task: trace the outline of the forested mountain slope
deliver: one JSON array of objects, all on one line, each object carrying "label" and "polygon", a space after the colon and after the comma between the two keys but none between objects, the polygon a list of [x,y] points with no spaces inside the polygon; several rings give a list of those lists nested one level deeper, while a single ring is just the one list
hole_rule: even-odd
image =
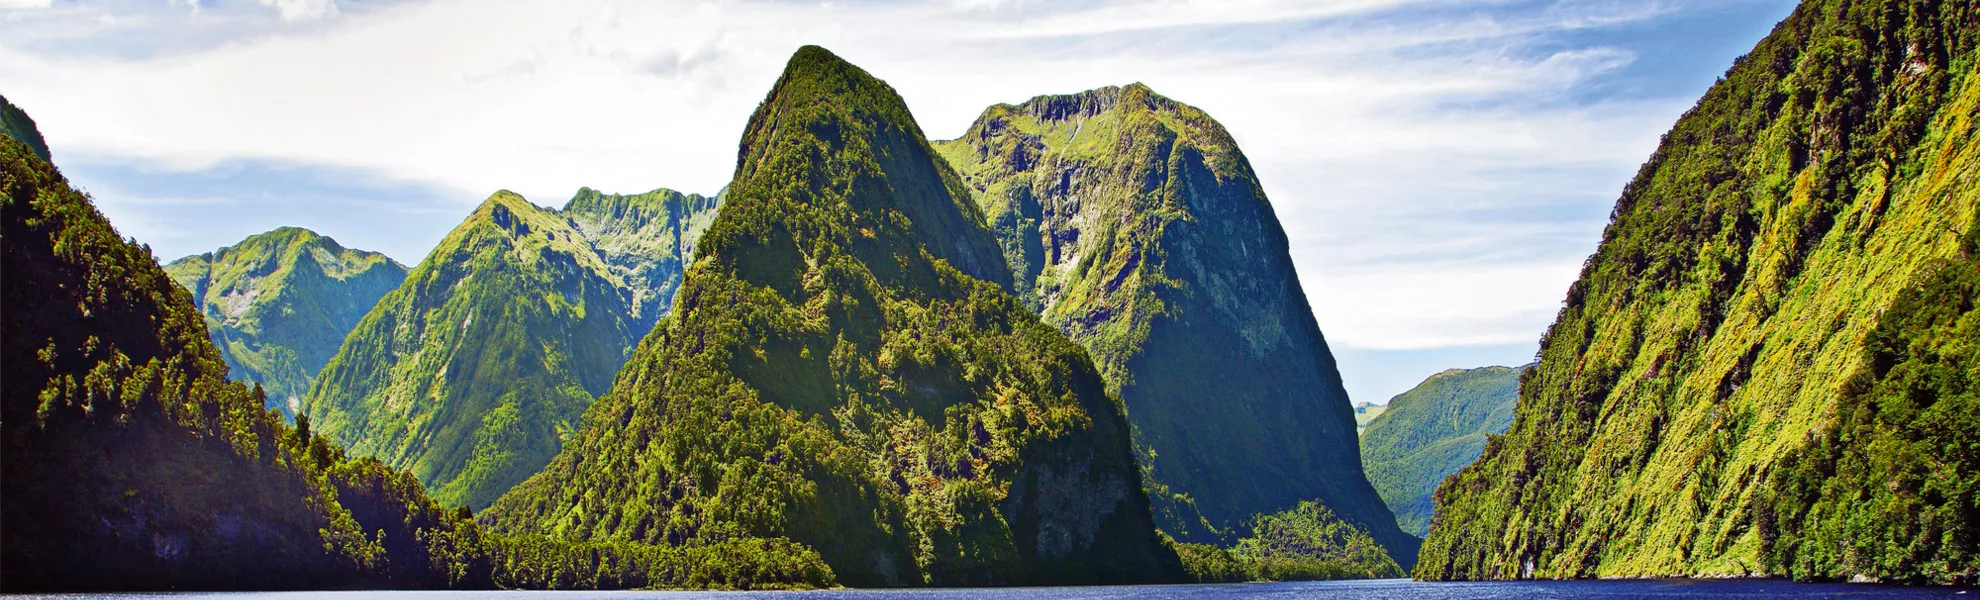
[{"label": "forested mountain slope", "polygon": [[1404,565],[1412,564],[1417,540],[1404,533],[1362,474],[1352,408],[1290,260],[1286,236],[1250,165],[1229,134],[1207,114],[1135,84],[990,107],[960,139],[936,144],[974,191],[1014,272],[1014,288],[1050,323],[1085,347],[1128,409],[1163,529],[1182,540],[1217,541],[1217,529],[1241,529],[1254,514],[1284,511],[1305,500],[1319,500],[1341,517],[1368,530]]},{"label": "forested mountain slope", "polygon": [[1010,275],[980,212],[891,87],[819,47],[800,49],[748,123],[723,208],[706,233],[671,313],[647,337],[556,460],[481,515],[499,530],[692,545],[739,536],[787,536],[816,548],[842,581],[852,585],[993,584],[1171,581],[1182,577],[1178,560],[1155,531],[1120,407],[1080,348],[1037,318],[1007,288]]},{"label": "forested mountain slope", "polygon": [[51,161],[50,153],[43,138],[31,117],[4,97],[0,95],[0,135],[13,139],[26,146],[30,152],[45,161]]},{"label": "forested mountain slope", "polygon": [[1425,535],[1430,528],[1434,491],[1444,479],[1474,461],[1484,450],[1488,435],[1504,433],[1512,423],[1521,368],[1495,366],[1472,369],[1452,369],[1437,374],[1391,400],[1386,409],[1369,423],[1360,438],[1361,454],[1369,481],[1396,515],[1399,526],[1413,535]]},{"label": "forested mountain slope", "polygon": [[406,268],[382,254],[344,248],[334,240],[303,228],[286,227],[248,237],[235,245],[173,261],[164,270],[191,293],[234,379],[262,385],[272,407],[294,416],[314,377],[337,351],[346,336],[381,297],[404,281]]},{"label": "forested mountain slope", "polygon": [[783,539],[736,539],[694,548],[665,548],[625,543],[569,543],[532,536],[488,536],[465,514],[430,501],[415,479],[372,460],[346,460],[342,450],[304,425],[291,429],[245,384],[227,381],[227,370],[187,292],[169,278],[144,246],[122,239],[84,195],[71,188],[58,171],[10,135],[0,139],[0,312],[0,464],[0,591],[232,590],[387,588],[812,587],[833,584],[832,574],[813,552]]},{"label": "forested mountain slope", "polygon": [[1974,416],[1970,386],[1972,287],[1958,260],[1980,204],[1980,76],[1980,4],[1935,0],[1807,0],[1740,61],[1675,126],[1618,201],[1609,227],[1542,342],[1541,360],[1522,385],[1515,425],[1438,491],[1437,516],[1414,574],[1431,579],[1787,573],[1806,578],[1870,577],[1914,581],[1973,581],[1976,571]]},{"label": "forested mountain slope", "polygon": [[325,368],[308,395],[305,411],[318,429],[358,454],[378,457],[392,467],[411,470],[442,502],[481,508],[546,464],[596,396],[605,392],[636,342],[668,307],[693,244],[715,210],[715,200],[663,190],[636,196],[603,195],[585,188],[561,211],[542,208],[506,190],[491,196],[364,316]]}]

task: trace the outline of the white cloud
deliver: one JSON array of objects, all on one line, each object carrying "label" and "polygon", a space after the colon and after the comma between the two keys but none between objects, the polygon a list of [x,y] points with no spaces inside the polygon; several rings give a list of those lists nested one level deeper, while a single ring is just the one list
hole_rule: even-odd
[{"label": "white cloud", "polygon": [[[283,21],[304,21],[324,18],[336,15],[339,11],[336,0],[257,0],[261,5],[275,8]],[[196,10],[198,6],[197,0],[189,0]]]},{"label": "white cloud", "polygon": [[42,9],[49,8],[52,4],[51,0],[0,0],[0,10]]},{"label": "white cloud", "polygon": [[1409,269],[1354,269],[1304,276],[1310,300],[1331,345],[1380,350],[1400,350],[1535,343],[1558,311],[1565,289],[1578,275],[1580,260],[1502,264],[1452,263],[1418,265]]},{"label": "white cloud", "polygon": [[797,45],[823,44],[896,86],[931,137],[958,136],[986,105],[1137,81],[1208,111],[1228,127],[1252,160],[1293,242],[1294,258],[1323,327],[1334,345],[1386,349],[1520,343],[1537,340],[1599,230],[1617,190],[1690,98],[1579,102],[1564,99],[1582,86],[1641,58],[1626,49],[1591,43],[1530,44],[1558,32],[1655,17],[1671,6],[1600,0],[1549,4],[1557,8],[1506,14],[1428,0],[1064,2],[1005,0],[851,3],[456,0],[340,8],[329,0],[261,0],[290,22],[341,15],[306,27],[271,27],[135,58],[55,52],[5,41],[45,30],[0,21],[0,75],[8,95],[33,113],[57,152],[196,170],[236,159],[325,165],[459,192],[463,208],[501,187],[552,205],[582,185],[619,192],[665,187],[709,193],[727,182],[744,122]]}]

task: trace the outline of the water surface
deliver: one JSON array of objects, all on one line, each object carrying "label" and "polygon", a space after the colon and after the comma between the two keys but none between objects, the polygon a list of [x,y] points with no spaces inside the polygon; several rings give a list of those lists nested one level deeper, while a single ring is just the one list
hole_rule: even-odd
[{"label": "water surface", "polygon": [[1661,580],[1533,582],[1423,582],[1392,580],[1206,585],[905,590],[838,590],[799,592],[587,592],[565,591],[428,592],[377,591],[327,592],[155,594],[102,594],[18,597],[72,600],[467,600],[486,598],[501,600],[964,600],[987,599],[1032,600],[1387,600],[1552,599],[1595,598],[1611,600],[1701,598],[1756,600],[1793,598],[1870,600],[1939,598],[1980,600],[1980,592],[1964,588],[1915,587],[1851,584],[1811,584],[1764,580]]}]

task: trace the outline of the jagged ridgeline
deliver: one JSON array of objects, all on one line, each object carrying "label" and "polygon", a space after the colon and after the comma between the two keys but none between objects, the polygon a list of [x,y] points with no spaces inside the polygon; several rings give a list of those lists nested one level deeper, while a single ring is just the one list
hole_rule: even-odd
[{"label": "jagged ridgeline", "polygon": [[571,543],[534,536],[488,535],[464,513],[435,503],[411,476],[369,459],[351,461],[326,437],[284,424],[246,384],[227,381],[227,369],[188,293],[161,269],[145,247],[121,238],[90,202],[16,135],[40,137],[31,126],[0,138],[0,236],[0,328],[0,473],[0,592],[210,590],[471,588],[816,587],[833,585],[832,573],[813,551],[784,539],[737,539],[690,548],[668,548],[617,541]]},{"label": "jagged ridgeline", "polygon": [[1681,118],[1617,203],[1612,222],[1542,343],[1541,360],[1523,383],[1513,428],[1488,443],[1483,457],[1439,487],[1436,518],[1415,574],[1430,579],[1772,573],[1799,577],[1971,582],[1980,570],[1975,505],[1974,315],[1975,287],[1956,259],[1980,204],[1980,76],[1980,4],[1930,0],[1805,1]]},{"label": "jagged ridgeline", "polygon": [[1518,377],[1526,369],[1497,366],[1472,369],[1451,369],[1435,375],[1395,398],[1361,433],[1360,448],[1369,481],[1396,515],[1399,526],[1415,536],[1428,533],[1434,507],[1432,495],[1442,480],[1474,461],[1483,451],[1489,435],[1504,433],[1511,424],[1518,395]]},{"label": "jagged ridgeline", "polygon": [[1004,287],[1011,280],[992,236],[960,181],[932,149],[894,89],[819,47],[800,49],[748,123],[724,206],[705,236],[671,313],[646,339],[555,461],[480,515],[499,530],[696,545],[736,537],[785,535],[815,548],[843,582],[852,585],[995,584],[1156,581],[1180,579],[1180,563],[1154,530],[1121,411],[1080,348],[1040,321]]},{"label": "jagged ridgeline", "polygon": [[1229,134],[1211,116],[1135,84],[990,107],[959,140],[936,144],[976,194],[1014,272],[1014,288],[1052,324],[1087,348],[1109,385],[1125,401],[1163,529],[1183,541],[1216,541],[1216,529],[1241,528],[1257,513],[1273,513],[1316,498],[1345,520],[1367,529],[1404,565],[1412,564],[1417,540],[1405,534],[1362,474],[1353,414],[1330,352],[1311,312],[1289,256],[1287,239],[1250,165]]},{"label": "jagged ridgeline", "polygon": [[673,297],[685,258],[715,211],[715,199],[661,190],[637,196],[604,195],[585,188],[561,211],[539,207],[512,192],[498,192],[483,203],[392,291],[369,310],[322,372],[305,404],[313,426],[358,454],[378,457],[392,467],[411,470],[444,503],[481,508],[546,464],[596,396],[610,388],[614,374]]},{"label": "jagged ridgeline", "polygon": [[207,327],[235,379],[262,385],[271,406],[292,417],[298,411],[312,381],[361,318],[381,297],[404,282],[406,267],[381,254],[345,248],[332,239],[302,228],[283,227],[207,253],[184,257],[165,266],[166,273],[188,290],[206,319]]}]

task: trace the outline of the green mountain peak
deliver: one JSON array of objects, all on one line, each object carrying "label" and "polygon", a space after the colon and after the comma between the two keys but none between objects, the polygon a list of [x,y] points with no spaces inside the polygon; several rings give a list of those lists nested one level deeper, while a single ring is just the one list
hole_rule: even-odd
[{"label": "green mountain peak", "polygon": [[404,280],[406,268],[382,254],[345,248],[332,239],[301,227],[280,227],[208,253],[185,257],[166,265],[165,271],[192,295],[195,305],[205,315],[208,330],[235,379],[261,384],[271,406],[290,416],[296,413],[314,377],[329,360],[349,332],[377,300]]},{"label": "green mountain peak", "polygon": [[693,241],[716,210],[716,200],[661,190],[635,196],[607,195],[585,188],[561,211],[545,208],[504,189],[489,196],[360,321],[309,392],[306,410],[316,428],[359,454],[375,456],[394,467],[410,470],[443,502],[481,508],[549,461],[595,396],[605,392],[636,341],[670,305],[685,260],[693,253]]},{"label": "green mountain peak", "polygon": [[892,88],[820,48],[801,49],[749,122],[722,209],[703,236],[671,313],[649,334],[555,461],[481,514],[497,530],[685,544],[740,537],[787,537],[815,548],[841,580],[853,585],[993,584],[1175,580],[1181,566],[1155,533],[1132,458],[1127,425],[1083,351],[1030,314],[1005,288],[1009,275],[965,188],[931,148]]},{"label": "green mountain peak", "polygon": [[1397,528],[1394,518],[1362,474],[1352,407],[1292,264],[1284,231],[1244,155],[1224,128],[1204,112],[1134,84],[989,107],[960,139],[936,144],[978,200],[1013,272],[1013,289],[1050,323],[1087,349],[1111,388],[1124,400],[1163,529],[1180,540],[1205,543],[1231,538],[1261,514],[1277,513],[1313,499],[1378,540],[1404,566],[1412,564],[1416,540]]},{"label": "green mountain peak", "polygon": [[[1008,288],[1012,280],[993,236],[983,226],[983,214],[948,164],[938,158],[900,96],[891,86],[822,48],[807,45],[792,57],[773,89],[748,121],[739,153],[735,181],[766,180],[788,192],[799,181],[775,180],[779,169],[802,169],[821,158],[840,158],[851,171],[847,184],[862,187],[854,193],[810,198],[819,201],[848,202],[838,206],[812,206],[811,210],[844,211],[868,217],[897,212],[900,218],[890,221],[837,222],[836,227],[851,227],[879,243],[924,245],[929,253],[972,277]],[[876,238],[865,232],[886,232],[886,237]]]}]

